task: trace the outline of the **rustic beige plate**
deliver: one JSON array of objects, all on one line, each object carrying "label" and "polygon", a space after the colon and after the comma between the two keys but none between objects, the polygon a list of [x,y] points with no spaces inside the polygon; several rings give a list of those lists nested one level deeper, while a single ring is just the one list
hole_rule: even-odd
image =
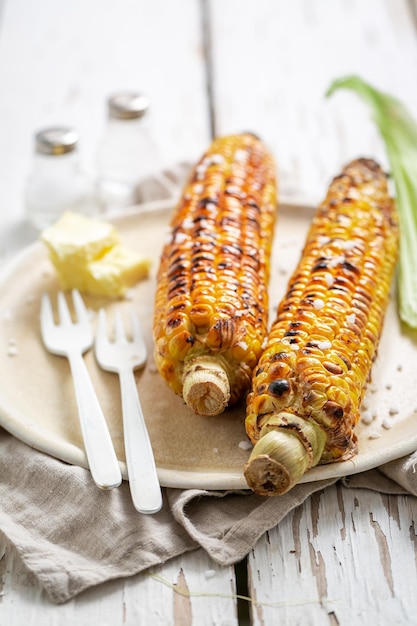
[{"label": "rustic beige plate", "polygon": [[[37,242],[19,255],[6,268],[0,280],[0,425],[30,446],[71,464],[86,467],[69,366],[66,359],[48,354],[41,343],[39,328],[40,297],[44,290],[52,294],[59,288],[43,245]],[[137,381],[154,450],[161,485],[180,488],[232,489],[247,487],[241,470],[249,454],[244,427],[244,406],[214,418],[197,417],[188,410],[180,398],[173,395],[156,372],[150,355],[146,368],[137,374]],[[353,460],[315,468],[304,477],[304,482],[353,474],[401,457],[417,449],[417,366],[416,334],[410,335],[399,325],[393,300],[389,309],[371,384],[366,395],[367,414],[376,416],[371,422],[358,424],[359,453]],[[94,314],[103,304],[110,311],[116,306],[125,311],[133,302],[145,328],[151,355],[152,351],[151,327],[155,278],[159,255],[169,219],[169,209],[133,211],[114,220],[125,243],[153,259],[152,276],[132,290],[131,299],[116,303],[87,297],[87,304]],[[286,205],[280,208],[271,273],[271,304],[273,309],[284,290],[289,273],[297,261],[312,213],[310,208]],[[120,396],[117,376],[98,369],[91,351],[86,356],[86,362],[106,415],[122,470],[126,477],[121,421]]]}]

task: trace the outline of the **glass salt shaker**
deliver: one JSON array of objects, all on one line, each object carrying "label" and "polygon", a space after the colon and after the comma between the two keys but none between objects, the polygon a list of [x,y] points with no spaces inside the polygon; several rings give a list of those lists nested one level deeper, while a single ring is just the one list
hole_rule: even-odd
[{"label": "glass salt shaker", "polygon": [[153,186],[158,177],[161,166],[158,150],[152,134],[149,111],[150,101],[146,95],[133,92],[123,92],[111,96],[108,100],[108,115],[107,126],[98,151],[97,162],[98,178],[97,182],[99,203],[104,211],[115,210],[150,200],[155,193]]},{"label": "glass salt shaker", "polygon": [[37,229],[42,230],[57,221],[64,212],[69,211],[77,212],[87,215],[95,214],[97,207],[94,185],[91,179],[81,170],[78,149],[79,138],[77,132],[71,128],[65,127],[50,127],[39,131],[35,136],[35,151],[33,169],[27,181],[25,191],[25,205],[27,218]]}]

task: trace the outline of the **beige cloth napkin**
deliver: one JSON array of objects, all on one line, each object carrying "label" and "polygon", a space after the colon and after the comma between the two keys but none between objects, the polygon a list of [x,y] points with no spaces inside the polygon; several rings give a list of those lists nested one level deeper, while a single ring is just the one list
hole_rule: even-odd
[{"label": "beige cloth napkin", "polygon": [[[263,498],[249,492],[210,492],[203,490],[164,489],[164,507],[157,515],[149,516],[137,513],[132,505],[128,486],[125,482],[117,490],[101,491],[95,487],[87,470],[69,465],[32,449],[0,428],[0,530],[14,545],[26,565],[34,574],[53,602],[62,603],[84,590],[107,580],[130,576],[186,552],[201,547],[219,564],[227,565],[240,561],[251,549],[262,534],[280,522],[286,514],[315,492],[335,482],[330,480],[298,485],[286,495],[276,498]],[[345,486],[368,488],[391,494],[417,494],[417,453],[368,472],[344,479]]]}]

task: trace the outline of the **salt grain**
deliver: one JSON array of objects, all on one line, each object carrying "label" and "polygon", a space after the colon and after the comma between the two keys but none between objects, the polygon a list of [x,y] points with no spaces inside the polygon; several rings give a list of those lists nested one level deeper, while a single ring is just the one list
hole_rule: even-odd
[{"label": "salt grain", "polygon": [[325,341],[320,341],[316,344],[319,349],[322,350],[326,350],[331,348],[331,342],[328,340],[323,340]]},{"label": "salt grain", "polygon": [[248,441],[241,441],[238,445],[239,448],[243,450],[248,450],[252,448],[252,444]]},{"label": "salt grain", "polygon": [[346,317],[348,323],[353,324],[355,324],[356,320],[356,316],[355,313],[353,313]]},{"label": "salt grain", "polygon": [[373,419],[373,418],[370,412],[366,410],[362,412],[361,413],[361,420],[364,424],[368,424],[372,423]]},{"label": "salt grain", "polygon": [[333,268],[339,266],[337,265],[341,265],[346,262],[346,258],[344,255],[340,255],[335,257],[330,260],[328,265]]},{"label": "salt grain", "polygon": [[182,232],[177,232],[175,235],[173,243],[181,245],[187,238],[186,234]]},{"label": "salt grain", "polygon": [[341,224],[346,226],[350,225],[351,221],[351,218],[348,216],[343,214],[339,214],[337,218],[337,222]]},{"label": "salt grain", "polygon": [[186,230],[193,228],[194,224],[193,220],[187,218],[183,220],[182,224],[182,228]]},{"label": "salt grain", "polygon": [[330,287],[332,286],[334,282],[334,278],[331,274],[327,273],[326,273],[324,277],[326,282],[327,286]]},{"label": "salt grain", "polygon": [[200,180],[204,179],[206,173],[207,167],[207,165],[203,164],[201,164],[196,167],[196,176],[198,180]]},{"label": "salt grain", "polygon": [[392,423],[389,419],[385,418],[384,419],[382,422],[382,424],[383,428],[388,429],[392,428]]},{"label": "salt grain", "polygon": [[219,449],[215,447],[214,449],[213,447],[213,452],[214,454],[218,454],[219,453]]},{"label": "salt grain", "polygon": [[321,310],[325,305],[324,301],[322,299],[318,298],[316,298],[313,303],[313,307],[317,310]]},{"label": "salt grain", "polygon": [[355,241],[349,240],[342,242],[342,243],[341,247],[345,250],[351,250],[355,247],[356,243]]},{"label": "salt grain", "polygon": [[351,187],[348,192],[348,197],[354,199],[358,199],[360,198],[360,194],[359,190],[355,187]]},{"label": "salt grain", "polygon": [[10,356],[15,356],[18,354],[18,350],[16,345],[9,345],[7,352],[7,355]]},{"label": "salt grain", "polygon": [[234,195],[240,197],[245,197],[246,195],[239,187],[235,186],[228,186],[225,190],[227,194]]},{"label": "salt grain", "polygon": [[246,161],[248,156],[246,151],[245,151],[241,149],[237,149],[234,156],[234,160],[237,162],[242,163]]},{"label": "salt grain", "polygon": [[207,570],[204,573],[205,578],[208,579],[213,578],[216,574],[215,570],[211,569]]},{"label": "salt grain", "polygon": [[320,246],[323,246],[330,242],[330,237],[322,235],[318,237],[318,242]]},{"label": "salt grain", "polygon": [[371,431],[373,432],[369,433],[369,439],[377,439],[381,437],[382,436],[380,432],[376,431]]},{"label": "salt grain", "polygon": [[225,159],[223,155],[221,154],[216,153],[209,155],[207,158],[210,164],[220,164],[224,163]]},{"label": "salt grain", "polygon": [[399,413],[399,410],[395,407],[390,407],[389,410],[389,415],[395,415]]},{"label": "salt grain", "polygon": [[1,313],[1,318],[8,321],[13,319],[13,317],[11,309],[4,309]]}]

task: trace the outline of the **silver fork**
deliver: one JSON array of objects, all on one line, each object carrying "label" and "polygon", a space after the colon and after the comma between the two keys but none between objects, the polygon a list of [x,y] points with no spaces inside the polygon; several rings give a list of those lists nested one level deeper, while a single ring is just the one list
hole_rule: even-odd
[{"label": "silver fork", "polygon": [[83,301],[78,291],[74,289],[72,293],[76,322],[72,321],[64,293],[59,292],[57,296],[58,303],[59,323],[55,324],[51,302],[47,293],[43,294],[41,304],[41,333],[44,344],[48,351],[56,355],[64,356],[68,358],[73,379],[83,440],[90,470],[94,481],[99,488],[110,489],[119,486],[122,480],[121,472],[107,425],[82,355],[93,346],[94,339],[88,314]]},{"label": "silver fork", "polygon": [[144,366],[147,358],[147,350],[138,319],[131,310],[131,323],[132,341],[127,340],[120,314],[116,312],[114,320],[114,340],[110,342],[107,332],[106,312],[102,308],[99,312],[95,344],[95,352],[98,363],[103,369],[119,374],[121,393],[125,454],[130,488],[133,504],[138,512],[151,514],[159,511],[162,506],[162,497],[151,443],[144,418],[134,375],[134,369]]}]

